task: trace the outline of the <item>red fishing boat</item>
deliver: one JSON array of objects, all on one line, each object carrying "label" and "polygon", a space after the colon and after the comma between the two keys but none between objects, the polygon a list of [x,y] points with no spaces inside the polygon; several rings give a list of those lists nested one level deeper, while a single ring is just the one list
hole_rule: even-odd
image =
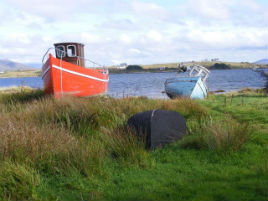
[{"label": "red fishing boat", "polygon": [[[89,96],[105,94],[108,88],[109,76],[108,69],[90,60],[84,59],[84,45],[80,43],[56,43],[53,48],[49,48],[43,58],[42,74],[42,78],[44,83],[44,89],[46,94],[53,94],[56,98],[60,97],[64,95],[81,96]],[[51,51],[55,50],[55,58],[52,54]]]}]

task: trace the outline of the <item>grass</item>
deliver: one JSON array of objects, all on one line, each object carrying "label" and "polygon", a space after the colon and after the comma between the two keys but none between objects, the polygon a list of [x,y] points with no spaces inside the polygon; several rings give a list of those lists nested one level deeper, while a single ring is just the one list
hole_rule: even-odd
[{"label": "grass", "polygon": [[[186,64],[192,65],[197,64],[197,65],[201,65],[207,68],[211,67],[212,66],[216,63],[223,63],[231,67],[232,68],[252,68],[257,65],[256,64],[254,64],[246,62],[224,62],[218,61],[214,62],[210,61],[203,61],[199,62],[197,61],[193,61]],[[151,69],[163,67],[170,68],[177,68],[179,62],[175,63],[174,63],[156,64],[143,65],[141,66],[145,69]],[[258,65],[256,66],[261,67],[267,68],[267,65]]]},{"label": "grass", "polygon": [[[20,89],[12,92],[0,91],[0,200],[267,200],[268,174],[267,160],[268,144],[267,128],[268,118],[268,100],[266,95],[260,91],[245,90],[237,93],[222,95],[211,95],[207,100],[195,101],[188,99],[164,100],[154,100],[143,97],[118,99],[106,97],[76,98],[67,97],[59,99],[44,95],[42,90]],[[152,151],[144,150],[145,143],[137,138],[125,125],[129,117],[138,112],[154,109],[166,109],[180,112],[187,120],[188,134],[180,141]]]},{"label": "grass", "polygon": [[1,198],[4,200],[24,200],[35,199],[37,198],[35,194],[37,192],[35,192],[37,187],[40,183],[40,178],[38,173],[33,169],[27,166],[20,165],[13,162],[8,161],[4,161],[6,162],[1,163],[0,172],[0,190]]},{"label": "grass", "polygon": [[[190,64],[188,65],[195,65],[193,64],[201,65],[207,68],[208,68],[212,66],[216,63],[223,63],[231,67],[232,68],[252,68],[256,66],[263,68],[267,68],[268,66],[266,65],[247,63],[249,62],[219,62],[221,61],[213,62],[209,61],[197,62],[193,61],[188,63]],[[41,70],[20,70],[16,71],[7,71],[1,74],[0,73],[0,78],[23,77],[36,77],[41,76],[42,73]],[[155,64],[141,65],[143,69],[148,71],[149,72],[159,72],[154,70],[161,68],[162,67],[166,67],[166,70],[170,70],[169,69],[173,70],[177,68],[179,63],[179,62],[175,63],[171,63]],[[126,73],[128,71],[122,70],[117,70],[115,66],[110,66],[111,73],[118,73],[122,71],[122,72]]]},{"label": "grass", "polygon": [[187,147],[201,149],[207,149],[215,151],[223,151],[225,152],[235,150],[239,150],[247,140],[251,138],[253,134],[252,129],[248,123],[241,123],[237,122],[232,118],[226,117],[220,120],[204,122],[200,125],[195,123],[191,125],[189,135],[192,137],[188,138],[185,138],[183,146],[187,148]]},{"label": "grass", "polygon": [[36,77],[41,76],[41,71],[39,70],[18,70],[14,71],[5,71],[4,73],[0,74],[0,78],[13,77]]}]

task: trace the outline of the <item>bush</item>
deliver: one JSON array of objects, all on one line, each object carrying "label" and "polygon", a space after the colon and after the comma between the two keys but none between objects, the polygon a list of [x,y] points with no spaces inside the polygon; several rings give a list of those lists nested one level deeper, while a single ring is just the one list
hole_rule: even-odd
[{"label": "bush", "polygon": [[133,71],[139,70],[143,70],[143,68],[141,66],[137,65],[128,65],[126,69],[126,70]]},{"label": "bush", "polygon": [[232,68],[228,65],[223,63],[215,63],[214,65],[209,68],[212,69],[229,69]]}]

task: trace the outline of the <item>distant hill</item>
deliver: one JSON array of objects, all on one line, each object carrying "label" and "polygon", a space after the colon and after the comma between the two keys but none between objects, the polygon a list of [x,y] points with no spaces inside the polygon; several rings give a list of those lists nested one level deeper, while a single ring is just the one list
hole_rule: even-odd
[{"label": "distant hill", "polygon": [[258,64],[268,64],[268,59],[262,59],[260,60],[259,60],[253,63]]},{"label": "distant hill", "polygon": [[9,60],[1,60],[0,58],[0,72],[3,71],[9,71],[24,70],[36,70],[36,68],[20,63],[11,61]]},{"label": "distant hill", "polygon": [[42,67],[42,63],[25,63],[25,65],[26,65],[33,68],[34,69],[41,69]]}]

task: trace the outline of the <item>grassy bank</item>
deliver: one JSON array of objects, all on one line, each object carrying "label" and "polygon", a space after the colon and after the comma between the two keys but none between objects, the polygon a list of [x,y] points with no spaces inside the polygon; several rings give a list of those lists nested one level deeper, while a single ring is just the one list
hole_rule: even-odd
[{"label": "grassy bank", "polygon": [[0,78],[13,77],[34,77],[41,76],[41,71],[39,70],[25,70],[21,71],[5,71],[4,73],[0,74]]},{"label": "grassy bank", "polygon": [[[156,64],[142,65],[140,66],[144,69],[142,70],[134,70],[130,71],[123,69],[118,69],[115,67],[109,67],[109,70],[111,74],[116,73],[114,74],[123,73],[144,72],[163,72],[176,71],[178,67],[178,63],[164,63],[162,64]],[[24,71],[7,71],[1,74],[0,73],[0,78],[13,77],[34,77],[41,76],[42,73],[41,70],[28,70]],[[222,62],[227,65],[232,69],[239,68],[252,68],[255,66],[257,66],[261,68],[268,68],[268,65],[258,65],[250,63],[244,62]],[[221,62],[192,62],[188,65],[192,65],[196,64],[201,65],[207,68],[209,68],[217,63],[223,63]],[[165,69],[162,68],[165,67]]]},{"label": "grassy bank", "polygon": [[[189,65],[201,65],[207,68],[209,68],[213,66],[217,63],[223,63],[227,65],[232,69],[239,68],[252,68],[255,66],[257,66],[261,68],[267,68],[268,66],[268,65],[264,65],[256,64],[245,62],[227,62],[215,61],[217,62],[204,61],[200,62],[195,61],[187,63]],[[173,63],[161,64],[157,64],[143,65],[141,66],[145,69],[153,69],[162,67],[171,68],[177,68],[179,62],[177,63]]]},{"label": "grassy bank", "polygon": [[[211,95],[207,100],[195,101],[187,99],[167,100],[153,100],[142,97],[136,98],[115,99],[105,97],[83,98],[73,98],[67,97],[58,101],[48,96],[44,96],[43,91],[22,89],[17,92],[9,93],[0,92],[0,200],[244,200],[267,200],[268,174],[267,160],[268,144],[267,128],[268,118],[268,100],[266,95],[261,92],[246,91],[230,95]],[[181,141],[153,151],[145,151],[143,142],[138,142],[134,134],[123,128],[128,118],[135,113],[153,109],[166,109],[178,111],[186,118],[188,129],[188,135]]]}]

